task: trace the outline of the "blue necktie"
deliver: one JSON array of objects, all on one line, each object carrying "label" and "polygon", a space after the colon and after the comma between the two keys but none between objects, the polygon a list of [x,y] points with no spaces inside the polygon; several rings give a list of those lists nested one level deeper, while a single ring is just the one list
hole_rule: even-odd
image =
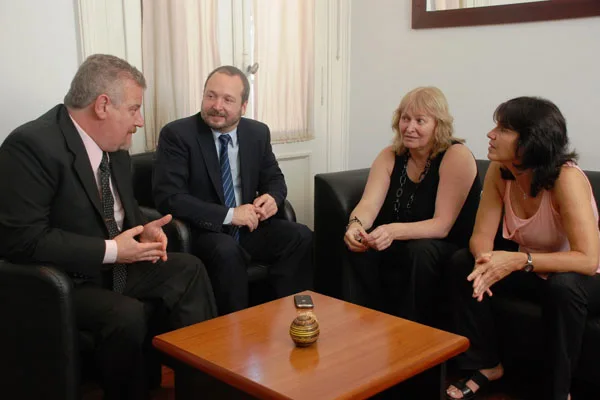
[{"label": "blue necktie", "polygon": [[[220,144],[220,149],[219,156],[222,182],[224,193],[225,205],[229,208],[235,208],[236,204],[235,195],[228,153],[228,146],[232,139],[229,134],[222,134],[218,137]],[[232,225],[230,233],[233,236],[235,240],[239,242],[239,229]]]}]

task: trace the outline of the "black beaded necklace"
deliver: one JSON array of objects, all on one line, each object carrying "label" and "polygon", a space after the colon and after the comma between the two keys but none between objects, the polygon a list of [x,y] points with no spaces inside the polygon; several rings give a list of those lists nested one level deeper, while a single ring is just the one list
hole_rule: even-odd
[{"label": "black beaded necklace", "polygon": [[408,162],[410,158],[410,152],[407,151],[403,168],[400,177],[399,181],[400,185],[396,191],[396,198],[394,202],[394,211],[396,216],[396,220],[400,222],[401,217],[400,212],[404,210],[405,215],[409,217],[413,213],[411,208],[414,201],[415,195],[418,190],[421,183],[426,176],[430,168],[431,164],[431,158],[429,155],[424,168],[420,175],[419,179],[416,184],[413,191],[410,193],[405,209],[403,210],[401,206],[400,201],[404,193],[404,187],[406,183],[407,177],[407,172]]}]

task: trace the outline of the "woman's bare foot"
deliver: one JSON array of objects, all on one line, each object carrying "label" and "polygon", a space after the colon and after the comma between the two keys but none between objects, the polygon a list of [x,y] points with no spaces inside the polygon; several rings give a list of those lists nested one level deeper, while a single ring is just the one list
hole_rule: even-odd
[{"label": "woman's bare foot", "polygon": [[[502,364],[498,364],[496,367],[489,369],[483,369],[479,371],[490,381],[493,381],[501,378],[504,374],[504,370]],[[462,391],[453,385],[450,385],[447,389],[446,393],[453,399],[462,399],[463,395]],[[466,386],[470,388],[475,394],[479,389],[479,385],[471,380],[466,381]]]}]

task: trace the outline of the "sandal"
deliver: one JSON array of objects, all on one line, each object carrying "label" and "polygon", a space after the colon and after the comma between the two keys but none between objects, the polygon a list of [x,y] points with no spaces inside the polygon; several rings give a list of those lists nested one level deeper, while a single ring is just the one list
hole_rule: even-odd
[{"label": "sandal", "polygon": [[[488,378],[479,371],[475,371],[471,377],[469,378],[462,379],[451,385],[458,389],[462,394],[462,398],[452,397],[450,394],[446,393],[446,399],[453,400],[462,400],[475,399],[477,394],[481,392],[490,382]],[[479,386],[479,389],[475,392],[469,387],[465,384],[470,380],[471,380]]]}]

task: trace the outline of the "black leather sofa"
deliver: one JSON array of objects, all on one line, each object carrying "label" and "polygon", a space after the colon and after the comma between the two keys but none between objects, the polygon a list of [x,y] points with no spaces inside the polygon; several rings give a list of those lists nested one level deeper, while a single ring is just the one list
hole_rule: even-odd
[{"label": "black leather sofa", "polygon": [[[92,336],[76,329],[69,278],[61,271],[53,267],[40,265],[16,265],[0,258],[0,397],[8,399],[27,399],[72,400],[81,398],[81,377],[93,377],[93,370],[88,368],[88,354],[95,346]],[[132,155],[132,170],[135,196],[145,216],[151,221],[161,216],[154,208],[151,192],[151,179],[154,153],[144,153]],[[174,220],[164,228],[169,240],[168,251],[190,252],[189,228],[180,221]],[[266,299],[262,284],[267,276],[267,265],[255,264],[250,267],[248,272],[255,288],[251,292],[253,304]],[[294,221],[296,217],[293,207],[287,200],[285,206],[276,216]]]},{"label": "black leather sofa", "polygon": [[[370,169],[360,169],[340,172],[315,175],[315,195],[314,204],[315,226],[315,254],[316,264],[315,287],[318,292],[342,299],[352,290],[346,249],[342,239],[350,213],[361,198]],[[493,305],[502,340],[501,351],[503,362],[508,366],[532,359],[539,359],[544,350],[540,341],[535,339],[543,336],[541,325],[541,307],[533,302],[515,298],[503,297],[492,297]],[[600,381],[600,370],[597,366],[600,359],[600,312],[589,316],[585,333],[582,353],[576,378],[598,386]],[[600,200],[600,171],[585,171],[592,185],[595,199]],[[482,183],[489,164],[488,160],[477,160],[478,172]],[[514,245],[514,243],[499,239],[504,247]]]}]

